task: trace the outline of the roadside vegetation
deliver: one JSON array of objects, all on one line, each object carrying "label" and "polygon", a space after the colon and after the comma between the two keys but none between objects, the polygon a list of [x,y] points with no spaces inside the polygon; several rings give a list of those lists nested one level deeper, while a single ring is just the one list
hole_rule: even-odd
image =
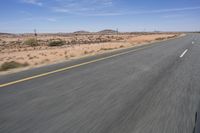
[{"label": "roadside vegetation", "polygon": [[37,40],[38,39],[33,38],[29,38],[31,39],[27,39],[24,43],[24,44],[32,47],[40,45],[39,44]]},{"label": "roadside vegetation", "polygon": [[0,71],[4,71],[16,68],[24,67],[28,66],[28,63],[21,63],[13,61],[9,62],[6,62],[1,65],[0,70]]},{"label": "roadside vegetation", "polygon": [[165,40],[167,38],[161,37],[159,38],[154,39],[160,41],[162,40]]},{"label": "roadside vegetation", "polygon": [[66,44],[66,41],[62,40],[58,39],[60,40],[51,40],[48,44],[48,46],[52,47],[57,46],[62,46]]}]

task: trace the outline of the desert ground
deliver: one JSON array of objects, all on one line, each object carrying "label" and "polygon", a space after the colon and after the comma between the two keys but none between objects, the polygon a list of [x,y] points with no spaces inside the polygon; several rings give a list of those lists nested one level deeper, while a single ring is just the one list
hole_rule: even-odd
[{"label": "desert ground", "polygon": [[[36,67],[60,62],[76,58],[79,58],[92,55],[99,54],[113,50],[131,47],[138,46],[154,42],[161,41],[178,37],[183,34],[177,33],[150,33],[142,34],[126,33],[121,34],[71,34],[67,35],[47,34],[40,34],[36,36],[31,34],[21,35],[0,35],[0,74],[5,74]],[[23,69],[20,68],[23,67]]]}]

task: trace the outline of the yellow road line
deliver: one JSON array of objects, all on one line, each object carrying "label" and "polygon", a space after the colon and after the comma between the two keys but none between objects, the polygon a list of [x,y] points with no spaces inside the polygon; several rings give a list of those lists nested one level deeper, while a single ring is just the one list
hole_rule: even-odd
[{"label": "yellow road line", "polygon": [[149,45],[151,46],[147,46],[139,48],[132,50],[131,50],[124,52],[120,53],[105,57],[90,61],[86,62],[71,66],[64,68],[59,69],[52,71],[40,74],[33,76],[32,76],[18,80],[9,82],[8,83],[0,84],[0,88],[8,86],[19,83],[34,79],[41,77],[48,76],[48,75],[64,71],[75,68],[89,64],[97,62],[108,59],[122,55],[123,55],[133,52],[147,48],[154,46],[156,45]]}]

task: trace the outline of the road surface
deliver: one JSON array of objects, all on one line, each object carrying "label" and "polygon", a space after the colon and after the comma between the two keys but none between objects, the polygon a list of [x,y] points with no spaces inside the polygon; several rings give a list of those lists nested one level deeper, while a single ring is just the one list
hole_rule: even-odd
[{"label": "road surface", "polygon": [[[200,34],[188,34],[187,36],[138,48],[133,48],[82,59],[30,70],[5,76],[0,76],[0,132],[3,133],[192,133],[195,121],[195,113],[200,100]],[[41,76],[44,73],[70,67],[76,65],[76,67]],[[41,75],[30,79],[25,79],[36,75]],[[25,78],[24,81],[19,81]],[[77,66],[76,64],[82,64]]]}]

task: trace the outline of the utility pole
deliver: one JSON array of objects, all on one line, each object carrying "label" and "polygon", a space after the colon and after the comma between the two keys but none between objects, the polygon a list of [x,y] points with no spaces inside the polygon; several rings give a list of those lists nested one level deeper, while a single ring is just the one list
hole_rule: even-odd
[{"label": "utility pole", "polygon": [[116,30],[117,36],[119,34],[118,27]]},{"label": "utility pole", "polygon": [[34,31],[34,35],[37,39],[37,32],[35,28]]},{"label": "utility pole", "polygon": [[145,33],[146,32],[146,28],[144,28],[143,32]]}]

